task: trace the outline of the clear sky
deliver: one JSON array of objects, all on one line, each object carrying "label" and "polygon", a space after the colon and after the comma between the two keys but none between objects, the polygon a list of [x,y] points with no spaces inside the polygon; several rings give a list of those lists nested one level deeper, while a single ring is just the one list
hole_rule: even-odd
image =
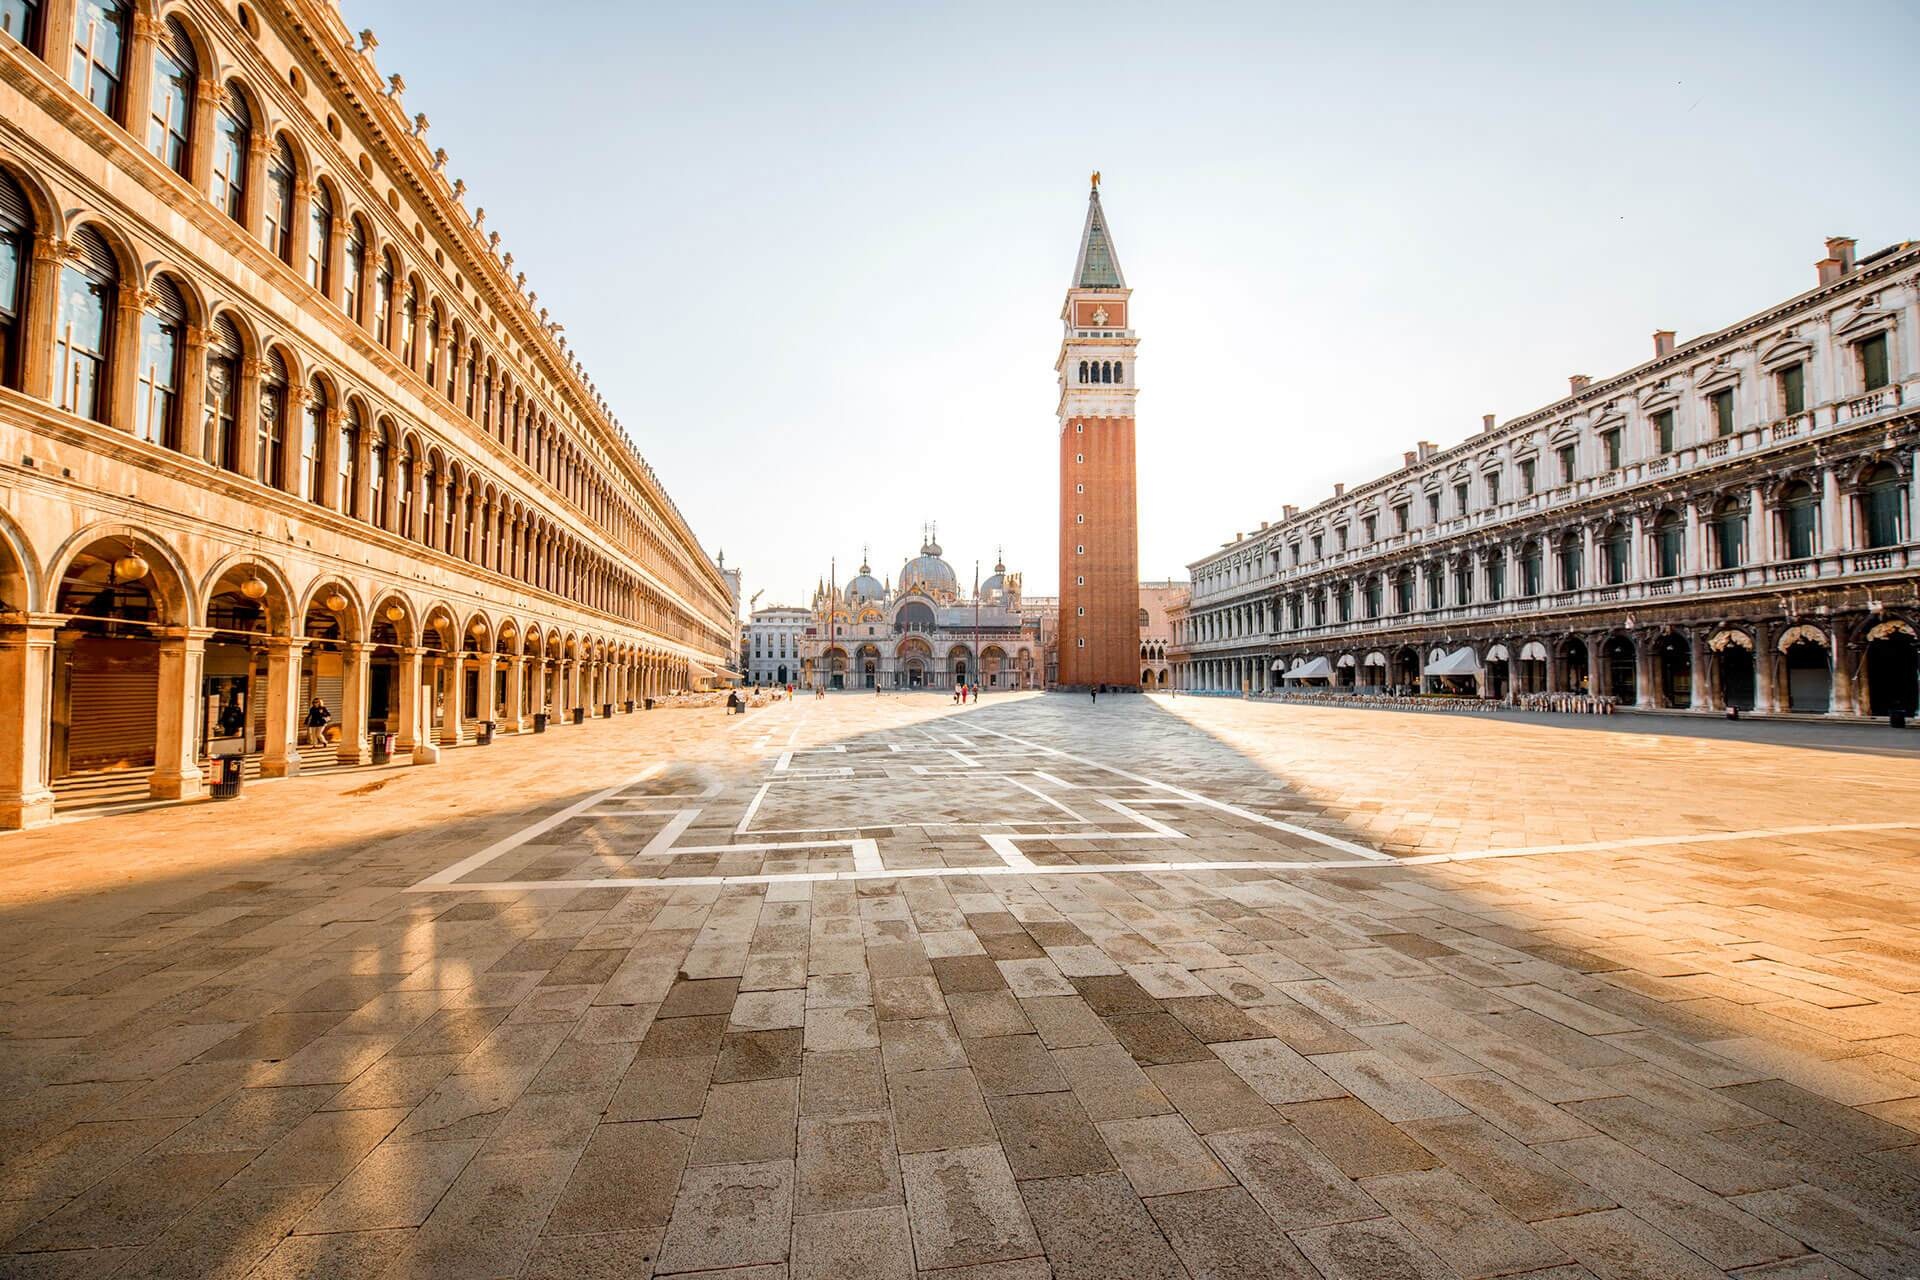
[{"label": "clear sky", "polygon": [[1570,372],[1604,376],[1647,359],[1653,329],[1705,333],[1811,286],[1824,235],[1856,236],[1862,254],[1920,235],[1919,101],[1901,59],[1920,45],[1920,4],[1537,5],[799,4],[344,0],[349,25],[376,29],[382,73],[397,71],[470,191],[702,537],[769,603],[803,601],[835,555],[844,580],[870,541],[875,572],[896,574],[930,519],[963,581],[1001,545],[1033,594],[1056,587],[1055,374],[1061,307],[1096,167],[1139,331],[1140,572],[1171,577],[1236,532],[1389,470],[1419,438],[1447,444],[1563,395]]}]

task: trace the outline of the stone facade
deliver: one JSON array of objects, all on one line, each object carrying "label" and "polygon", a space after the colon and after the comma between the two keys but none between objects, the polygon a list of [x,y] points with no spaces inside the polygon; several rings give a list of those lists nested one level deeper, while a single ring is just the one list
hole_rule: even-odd
[{"label": "stone facade", "polygon": [[1000,562],[969,596],[929,530],[918,555],[904,564],[897,584],[876,578],[866,562],[843,587],[824,580],[818,584],[801,639],[800,682],[810,688],[878,690],[951,689],[961,684],[978,684],[988,690],[1041,688],[1040,639],[1021,597],[1020,576]]},{"label": "stone facade", "polygon": [[1684,345],[1660,331],[1651,361],[1602,381],[1574,376],[1567,398],[1443,449],[1423,441],[1395,472],[1240,535],[1192,563],[1193,598],[1172,646],[1180,688],[1256,693],[1289,688],[1405,689],[1516,696],[1547,691],[1597,694],[1637,708],[1877,715],[1915,708],[1920,556],[1913,525],[1920,498],[1920,247],[1901,243],[1855,262],[1853,241],[1830,239],[1812,290]]},{"label": "stone facade", "polygon": [[814,615],[811,609],[791,606],[772,606],[753,611],[743,631],[741,666],[747,684],[757,687],[781,686],[800,683],[801,677],[802,636]]},{"label": "stone facade", "polygon": [[25,42],[0,38],[0,346],[0,826],[45,820],[60,776],[114,765],[146,770],[155,797],[199,795],[209,753],[257,754],[265,774],[296,773],[303,720],[316,701],[328,710],[331,753],[358,762],[381,730],[419,762],[470,740],[480,720],[514,732],[542,711],[586,710],[687,686],[730,663],[734,628],[727,584],[538,303],[426,139],[428,120],[402,109],[403,82],[377,74],[370,31],[355,41],[331,4],[98,6],[68,2],[26,6]]},{"label": "stone facade", "polygon": [[1055,367],[1060,389],[1058,408],[1060,635],[1057,683],[1064,687],[1136,687],[1140,670],[1137,659],[1138,560],[1135,458],[1136,336],[1130,325],[1130,298],[1099,200],[1099,176],[1095,174],[1074,279],[1062,310],[1063,340]]},{"label": "stone facade", "polygon": [[1172,645],[1174,612],[1184,606],[1190,595],[1190,585],[1183,581],[1140,582],[1138,594],[1140,685],[1147,689],[1169,688],[1172,683],[1172,669],[1169,651]]}]

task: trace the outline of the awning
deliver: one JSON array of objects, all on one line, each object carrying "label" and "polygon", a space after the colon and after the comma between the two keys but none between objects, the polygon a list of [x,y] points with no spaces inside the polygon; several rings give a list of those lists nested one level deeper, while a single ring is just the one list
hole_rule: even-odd
[{"label": "awning", "polygon": [[1383,667],[1389,666],[1387,656],[1383,652],[1375,650],[1367,654],[1362,665],[1368,667]]},{"label": "awning", "polygon": [[704,681],[714,681],[724,683],[734,678],[731,674],[718,672],[697,662],[689,662],[689,678],[695,682]]},{"label": "awning", "polygon": [[1477,677],[1482,674],[1479,660],[1471,647],[1463,647],[1427,664],[1424,672],[1426,676],[1449,677]]},{"label": "awning", "polygon": [[1289,680],[1332,679],[1334,674],[1333,669],[1324,657],[1315,657],[1285,672],[1284,679]]},{"label": "awning", "polygon": [[1343,654],[1339,659],[1337,665],[1341,668],[1351,668],[1356,665],[1354,656],[1351,654]]},{"label": "awning", "polygon": [[1486,656],[1486,662],[1490,663],[1497,662],[1506,662],[1510,660],[1509,652],[1505,644],[1496,644],[1490,648]]},{"label": "awning", "polygon": [[1522,647],[1520,660],[1524,662],[1533,661],[1548,662],[1548,654],[1544,645],[1537,641],[1529,641]]}]

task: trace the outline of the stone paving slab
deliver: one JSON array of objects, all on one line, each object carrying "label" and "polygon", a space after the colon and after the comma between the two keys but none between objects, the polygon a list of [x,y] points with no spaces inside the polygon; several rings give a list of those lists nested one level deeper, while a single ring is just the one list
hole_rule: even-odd
[{"label": "stone paving slab", "polygon": [[448,753],[438,768],[326,776],[249,787],[239,800],[101,818],[0,841],[0,1276],[922,1276],[948,1280],[1039,1280],[1042,1276],[1342,1277],[1915,1276],[1920,1266],[1920,826],[1920,783],[1915,760],[1735,738],[1702,739],[1193,700],[1008,697],[962,710],[941,697],[843,697],[731,718],[665,711]]}]

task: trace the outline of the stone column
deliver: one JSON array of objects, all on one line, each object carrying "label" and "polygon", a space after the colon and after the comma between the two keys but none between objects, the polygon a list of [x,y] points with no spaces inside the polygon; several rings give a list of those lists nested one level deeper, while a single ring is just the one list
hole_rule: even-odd
[{"label": "stone column", "polygon": [[[193,112],[189,123],[188,180],[203,196],[210,190],[213,170],[214,131],[219,92],[212,69],[202,66],[195,87]],[[264,127],[264,122],[256,122],[256,127]]]},{"label": "stone column", "polygon": [[1849,643],[1853,630],[1852,624],[1842,618],[1834,618],[1830,632],[1831,644],[1831,683],[1829,716],[1852,716],[1858,714]]},{"label": "stone column", "polygon": [[[131,6],[121,92],[125,126],[138,148],[146,150],[151,103],[153,63],[157,39],[157,20],[142,6]],[[71,61],[71,51],[67,50],[65,61],[51,56],[48,61],[56,68],[65,69]]]},{"label": "stone column", "polygon": [[256,120],[250,137],[245,166],[243,209],[240,224],[246,232],[257,240],[261,239],[264,226],[263,214],[265,198],[267,159],[269,148],[266,122]]},{"label": "stone column", "polygon": [[1821,509],[1822,543],[1820,551],[1825,554],[1836,554],[1846,549],[1847,543],[1845,532],[1845,507],[1834,467],[1828,466],[1821,472]]},{"label": "stone column", "polygon": [[1689,709],[1696,711],[1712,710],[1713,705],[1712,693],[1708,681],[1709,650],[1707,646],[1707,634],[1704,628],[1694,628],[1690,633],[1690,690]]},{"label": "stone column", "polygon": [[493,651],[476,655],[479,677],[477,720],[498,722],[496,703],[497,658]]},{"label": "stone column", "polygon": [[509,731],[517,734],[524,730],[526,716],[525,695],[525,682],[526,658],[522,655],[511,655],[506,658],[507,679],[506,684],[507,697],[504,722]]},{"label": "stone column", "polygon": [[1654,688],[1655,678],[1654,647],[1657,642],[1652,634],[1643,632],[1632,636],[1635,647],[1635,683],[1636,687],[1635,706],[1642,709],[1652,709],[1659,705]]},{"label": "stone column", "polygon": [[64,264],[64,244],[55,240],[44,227],[34,236],[30,272],[26,281],[27,303],[22,348],[18,353],[20,386],[27,395],[43,400],[54,400],[55,371],[53,353],[58,310],[60,277]]},{"label": "stone column", "polygon": [[1605,649],[1608,637],[1605,632],[1590,633],[1585,637],[1588,652],[1587,659],[1588,692],[1596,696],[1604,696],[1610,694],[1609,666]]},{"label": "stone column", "polygon": [[1776,709],[1775,688],[1774,639],[1771,625],[1765,622],[1757,622],[1754,627],[1753,644],[1753,658],[1755,689],[1753,710],[1757,713],[1773,713]]},{"label": "stone column", "polygon": [[343,646],[343,669],[341,737],[337,747],[336,759],[343,764],[362,764],[368,760],[368,743],[369,661],[373,645],[361,643],[350,643]]},{"label": "stone column", "polygon": [[174,627],[158,631],[158,674],[155,765],[150,775],[150,795],[165,799],[190,799],[202,795],[204,778],[195,758],[205,642],[210,631],[199,628]]},{"label": "stone column", "polygon": [[50,726],[55,625],[30,618],[26,624],[0,627],[0,704],[15,709],[0,718],[0,829],[16,829],[44,823],[54,815],[54,796],[48,785],[48,738]]},{"label": "stone column", "polygon": [[1766,563],[1772,560],[1772,523],[1763,485],[1757,483],[1750,486],[1749,497],[1749,517],[1747,529],[1748,554],[1743,560],[1743,567]]},{"label": "stone column", "polygon": [[120,288],[113,314],[108,318],[110,350],[121,358],[111,359],[108,384],[100,390],[105,399],[104,421],[121,431],[132,432],[137,422],[140,333],[144,308],[151,301],[150,294],[124,283]]},{"label": "stone column", "polygon": [[275,636],[267,640],[268,662],[266,736],[260,771],[263,777],[288,777],[299,774],[301,763],[296,740],[304,714],[300,699],[300,676],[305,646],[304,639]]},{"label": "stone column", "polygon": [[464,724],[464,681],[466,658],[463,653],[455,652],[448,655],[445,666],[449,673],[448,690],[443,710],[443,722],[441,732],[441,746],[456,747],[465,745]]}]

